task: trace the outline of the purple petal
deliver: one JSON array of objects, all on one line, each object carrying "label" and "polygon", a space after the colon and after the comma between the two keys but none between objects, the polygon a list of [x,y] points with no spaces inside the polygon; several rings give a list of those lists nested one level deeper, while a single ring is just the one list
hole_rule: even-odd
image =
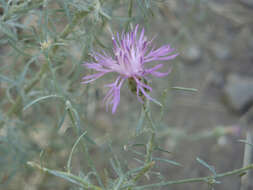
[{"label": "purple petal", "polygon": [[119,84],[116,88],[114,94],[113,102],[112,113],[113,115],[115,113],[118,105],[120,101],[120,90],[123,83],[125,79],[121,79],[121,82]]},{"label": "purple petal", "polygon": [[85,80],[80,83],[85,84],[86,84],[91,82],[101,77],[105,74],[107,73],[105,72],[100,72],[102,73],[97,73],[90,75],[88,75],[82,78],[82,80]]},{"label": "purple petal", "polygon": [[[145,58],[145,62],[147,62],[155,60],[160,60],[157,58],[161,58],[161,57],[163,58],[168,57],[169,52],[170,53],[174,51],[174,49],[169,46],[171,45],[165,45],[161,47],[157,49],[156,49],[153,47],[149,52],[144,58]],[[169,55],[169,57],[170,56],[172,55]],[[172,59],[171,57],[170,59]]]},{"label": "purple petal", "polygon": [[109,100],[112,94],[113,90],[113,88],[111,88],[107,93],[104,98],[103,101],[104,104],[107,100]]},{"label": "purple petal", "polygon": [[178,54],[173,54],[175,55],[171,55],[163,57],[152,57],[148,59],[144,59],[144,62],[158,61],[162,61],[174,59],[177,55],[178,57]]},{"label": "purple petal", "polygon": [[139,26],[139,24],[137,24],[134,31],[134,39],[136,40],[138,30]]},{"label": "purple petal", "polygon": [[134,76],[135,82],[136,80],[137,85],[141,86],[149,90],[150,91],[152,91],[152,88],[149,86],[143,83],[135,77]]},{"label": "purple petal", "polygon": [[151,96],[147,94],[149,93],[146,93],[145,89],[140,85],[137,87],[140,89],[144,96],[145,96],[150,100],[152,101],[155,100],[151,97],[149,97]]},{"label": "purple petal", "polygon": [[84,65],[84,66],[90,69],[93,69],[100,72],[108,72],[109,70],[105,68],[101,65],[97,63],[86,63],[82,65]]},{"label": "purple petal", "polygon": [[158,77],[162,77],[166,76],[170,73],[172,69],[170,68],[169,67],[168,71],[163,73],[163,72],[154,71],[150,73],[152,75]]},{"label": "purple petal", "polygon": [[109,105],[113,104],[112,109],[112,110],[113,115],[116,111],[118,105],[120,101],[120,89],[122,85],[125,80],[125,78],[121,78],[121,76],[120,76],[118,77],[117,77],[116,81],[110,84],[104,85],[107,87],[111,87],[111,88],[108,92],[104,98],[103,102],[107,101],[106,102],[106,109],[108,110]]},{"label": "purple petal", "polygon": [[120,101],[120,90],[118,89],[116,89],[114,95],[113,102],[112,113],[113,115],[116,111],[118,105]]},{"label": "purple petal", "polygon": [[144,34],[144,30],[145,32],[144,28],[143,28],[140,35],[139,39],[139,43],[141,43],[143,40]]},{"label": "purple petal", "polygon": [[152,72],[157,70],[158,69],[162,68],[163,66],[163,64],[159,64],[149,69],[146,69],[145,72],[146,73],[148,74]]}]

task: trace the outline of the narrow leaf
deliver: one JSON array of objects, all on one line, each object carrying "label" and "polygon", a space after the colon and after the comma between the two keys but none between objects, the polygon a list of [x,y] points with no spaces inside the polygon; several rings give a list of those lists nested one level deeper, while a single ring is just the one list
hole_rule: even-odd
[{"label": "narrow leaf", "polygon": [[71,162],[73,154],[73,153],[81,139],[84,135],[86,135],[87,132],[85,131],[76,141],[73,146],[71,150],[71,152],[69,156],[69,158],[67,164],[67,168],[68,172],[71,172]]},{"label": "narrow leaf", "polygon": [[198,157],[197,158],[196,160],[202,165],[210,170],[213,174],[215,177],[217,175],[213,166],[211,166],[204,161]]},{"label": "narrow leaf", "polygon": [[165,162],[176,166],[183,166],[181,164],[175,161],[170,160],[166,159],[153,157],[153,160]]},{"label": "narrow leaf", "polygon": [[60,129],[62,126],[64,122],[65,118],[67,114],[67,110],[65,108],[63,115],[58,123],[57,127],[58,125],[58,129]]},{"label": "narrow leaf", "polygon": [[63,98],[65,97],[61,96],[54,94],[55,95],[50,95],[41,97],[36,99],[28,104],[22,109],[25,110],[35,104],[43,100],[51,98],[56,98],[65,99]]},{"label": "narrow leaf", "polygon": [[194,88],[188,88],[176,86],[174,87],[172,87],[172,89],[185,91],[196,92],[198,92],[198,90]]}]

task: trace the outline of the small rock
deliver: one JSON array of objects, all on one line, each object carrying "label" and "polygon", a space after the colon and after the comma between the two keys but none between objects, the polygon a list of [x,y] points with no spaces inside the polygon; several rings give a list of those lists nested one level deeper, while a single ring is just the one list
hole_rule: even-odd
[{"label": "small rock", "polygon": [[212,44],[211,47],[212,50],[215,56],[219,59],[223,59],[223,60],[228,58],[230,55],[230,53],[229,48],[219,43],[214,43],[216,44]]},{"label": "small rock", "polygon": [[218,138],[217,144],[221,147],[223,147],[227,145],[228,144],[228,140],[226,136],[222,136]]},{"label": "small rock", "polygon": [[249,77],[245,77],[236,75],[234,74],[230,74],[227,79],[227,83],[224,89],[224,90],[226,101],[231,108],[235,111],[237,111],[241,112],[248,108],[252,105],[253,101],[253,78]]},{"label": "small rock", "polygon": [[196,45],[191,45],[187,47],[186,46],[184,53],[183,51],[182,57],[187,61],[192,62],[190,63],[195,63],[200,60],[201,56],[201,54],[202,52],[200,47]]},{"label": "small rock", "polygon": [[253,8],[253,0],[240,0],[241,3],[252,8]]},{"label": "small rock", "polygon": [[214,87],[221,88],[224,86],[225,80],[224,82],[224,77],[220,73],[213,71],[214,72],[209,72],[206,77],[207,83],[212,86]]}]

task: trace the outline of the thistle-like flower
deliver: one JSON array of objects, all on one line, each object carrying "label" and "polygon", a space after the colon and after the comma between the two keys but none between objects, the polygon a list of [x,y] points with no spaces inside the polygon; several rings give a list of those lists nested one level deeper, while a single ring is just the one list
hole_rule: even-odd
[{"label": "thistle-like flower", "polygon": [[163,64],[158,64],[150,68],[145,68],[145,63],[156,61],[165,61],[170,60],[175,58],[178,54],[171,54],[175,50],[169,46],[171,45],[165,45],[157,49],[152,46],[152,40],[148,40],[144,35],[144,28],[138,37],[138,24],[134,30],[128,33],[122,33],[121,37],[118,32],[117,35],[112,37],[113,45],[113,57],[104,52],[102,54],[94,52],[90,55],[94,58],[94,62],[86,62],[82,65],[90,69],[93,69],[97,71],[97,73],[86,76],[83,77],[83,84],[89,83],[99,78],[108,73],[114,72],[118,74],[118,76],[114,82],[105,86],[110,88],[106,95],[104,99],[106,102],[106,109],[110,105],[112,105],[112,113],[116,113],[115,112],[120,101],[120,90],[124,82],[128,79],[130,85],[132,84],[131,90],[135,92],[137,96],[139,101],[143,103],[144,97],[152,101],[157,102],[156,100],[151,97],[148,92],[153,90],[147,83],[147,75],[152,75],[156,77],[163,77],[169,74],[171,69],[166,72],[160,72],[156,70],[163,68]]}]

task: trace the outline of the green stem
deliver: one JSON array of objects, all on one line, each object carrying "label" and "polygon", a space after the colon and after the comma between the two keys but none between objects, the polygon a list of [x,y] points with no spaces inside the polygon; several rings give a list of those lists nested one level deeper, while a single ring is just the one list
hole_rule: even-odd
[{"label": "green stem", "polygon": [[[93,162],[89,155],[89,151],[83,138],[80,141],[81,147],[82,145],[82,150],[83,150],[86,157],[87,157],[88,163],[90,167],[96,175],[96,178],[100,185],[101,186],[103,186],[102,181],[100,177],[97,172]],[[69,116],[72,123],[72,124],[76,130],[77,137],[78,135],[79,137],[78,126],[76,120],[72,112],[75,111],[72,106],[70,102],[67,101],[66,105],[67,109],[67,112]]]},{"label": "green stem", "polygon": [[137,181],[146,173],[156,164],[154,163],[156,162],[152,161],[148,163],[147,163],[143,169],[134,177],[133,182],[136,182]]},{"label": "green stem", "polygon": [[149,100],[146,99],[146,98],[144,99],[145,103],[143,105],[146,116],[146,117],[148,120],[151,126],[151,130],[154,132],[156,129],[156,127],[152,119],[151,114],[150,108],[150,104]]},{"label": "green stem", "polygon": [[[152,161],[152,153],[154,148],[155,138],[155,133],[153,121],[151,119],[150,111],[148,117],[151,124],[151,128],[152,126],[150,137],[148,142],[146,146],[145,164],[142,170],[138,172],[136,176],[132,179],[132,182],[136,182],[146,173],[156,164],[154,163],[156,162]],[[146,101],[144,105],[143,104],[145,112],[149,109],[148,105],[148,101]],[[129,187],[128,190],[130,190],[133,188]]]},{"label": "green stem", "polygon": [[253,164],[251,164],[247,166],[239,169],[237,169],[227,172],[219,174],[218,174],[215,176],[210,176],[195,178],[191,178],[179,180],[171,181],[164,182],[147,185],[140,186],[135,189],[141,190],[139,189],[144,189],[154,187],[158,187],[170,185],[177,184],[191,183],[198,182],[203,182],[208,183],[212,182],[216,179],[225,177],[235,175],[239,175],[248,170],[252,170],[253,168]]},{"label": "green stem", "polygon": [[45,168],[36,163],[32,162],[27,162],[28,165],[32,167],[40,170],[47,173],[54,175],[58,174],[59,177],[63,176],[67,178],[69,178],[73,181],[75,181],[72,183],[76,182],[82,186],[87,189],[98,190],[102,190],[102,188],[100,188],[100,187],[84,181],[83,179],[70,173],[66,172],[59,171],[55,170],[50,170],[52,169]]},{"label": "green stem", "polygon": [[[140,170],[135,176],[132,180],[133,183],[137,182],[140,178],[148,172],[155,164],[154,160],[153,162],[152,159],[152,154],[153,148],[155,137],[155,133],[153,132],[152,131],[151,136],[147,144],[146,157],[145,164],[143,168],[143,169]],[[128,190],[132,190],[132,187],[129,187]]]},{"label": "green stem", "polygon": [[128,15],[131,19],[132,15],[133,3],[133,0],[130,0],[129,5],[128,11]]},{"label": "green stem", "polygon": [[148,163],[152,161],[152,154],[154,146],[155,140],[155,132],[151,132],[151,135],[149,140],[146,146],[146,154],[145,158],[146,156],[145,162]]}]

